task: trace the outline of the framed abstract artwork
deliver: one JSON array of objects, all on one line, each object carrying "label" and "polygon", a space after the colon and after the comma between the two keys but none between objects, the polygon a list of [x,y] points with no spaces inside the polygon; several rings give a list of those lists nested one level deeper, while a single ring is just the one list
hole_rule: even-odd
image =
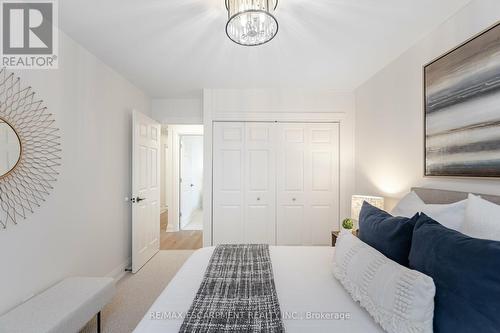
[{"label": "framed abstract artwork", "polygon": [[424,67],[424,117],[425,139],[425,176],[476,177],[500,177],[500,22],[430,63]]}]

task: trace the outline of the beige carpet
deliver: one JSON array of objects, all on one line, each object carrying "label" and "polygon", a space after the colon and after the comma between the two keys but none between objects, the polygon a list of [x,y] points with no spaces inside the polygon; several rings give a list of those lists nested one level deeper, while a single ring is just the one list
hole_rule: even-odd
[{"label": "beige carpet", "polygon": [[[194,251],[186,250],[173,250],[169,251],[161,251],[157,254],[136,274],[129,273],[118,282],[116,294],[111,303],[106,306],[103,311],[101,316],[103,333],[123,333],[132,332],[150,307],[184,263]],[[81,333],[92,333],[96,332],[96,320],[95,318],[82,329]]]}]

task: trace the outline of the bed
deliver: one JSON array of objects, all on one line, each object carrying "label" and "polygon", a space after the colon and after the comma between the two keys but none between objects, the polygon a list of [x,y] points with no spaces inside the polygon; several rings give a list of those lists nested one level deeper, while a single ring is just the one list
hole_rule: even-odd
[{"label": "bed", "polygon": [[[333,276],[332,269],[335,248],[325,247],[282,247],[270,246],[269,251],[277,294],[283,318],[285,332],[369,332],[373,333],[384,332],[367,311],[354,301],[339,281]],[[208,247],[196,251],[188,260],[155,302],[134,331],[138,333],[157,333],[178,332],[201,284],[214,248]],[[427,203],[447,203],[454,202],[467,198],[467,193],[418,188],[413,189]],[[486,200],[500,204],[500,196],[483,196]]]},{"label": "bed", "polygon": [[[367,312],[354,302],[338,281],[333,277],[331,268],[334,248],[324,247],[270,247],[270,251],[277,294],[282,312],[286,332],[323,332],[327,331],[361,333],[370,332],[377,333],[383,331]],[[214,248],[210,247],[198,250],[188,260],[146,314],[134,332],[139,333],[157,333],[178,332],[184,319],[175,317],[179,314],[187,312],[202,281],[205,270]],[[307,318],[308,312],[314,315],[323,315],[323,318],[313,319]]]}]

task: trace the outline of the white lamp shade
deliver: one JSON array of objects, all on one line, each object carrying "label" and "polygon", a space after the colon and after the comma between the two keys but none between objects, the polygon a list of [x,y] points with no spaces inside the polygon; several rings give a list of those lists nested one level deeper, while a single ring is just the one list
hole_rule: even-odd
[{"label": "white lamp shade", "polygon": [[359,217],[362,206],[365,201],[370,204],[380,209],[384,209],[384,198],[382,197],[368,196],[358,195],[354,195],[352,196],[351,207],[351,218],[357,221],[359,221]]}]

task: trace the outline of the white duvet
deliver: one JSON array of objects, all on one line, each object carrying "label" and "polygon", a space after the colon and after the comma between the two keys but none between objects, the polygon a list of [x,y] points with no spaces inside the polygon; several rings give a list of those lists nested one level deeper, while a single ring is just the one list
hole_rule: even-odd
[{"label": "white duvet", "polygon": [[[332,274],[333,247],[270,247],[270,252],[273,268],[275,283],[286,332],[301,332],[375,333],[384,331],[374,321],[365,310],[355,303]],[[178,332],[183,320],[183,316],[188,310],[202,281],[205,270],[214,248],[204,248],[194,253],[188,260],[148,311],[134,332],[139,333],[163,333]]]}]

